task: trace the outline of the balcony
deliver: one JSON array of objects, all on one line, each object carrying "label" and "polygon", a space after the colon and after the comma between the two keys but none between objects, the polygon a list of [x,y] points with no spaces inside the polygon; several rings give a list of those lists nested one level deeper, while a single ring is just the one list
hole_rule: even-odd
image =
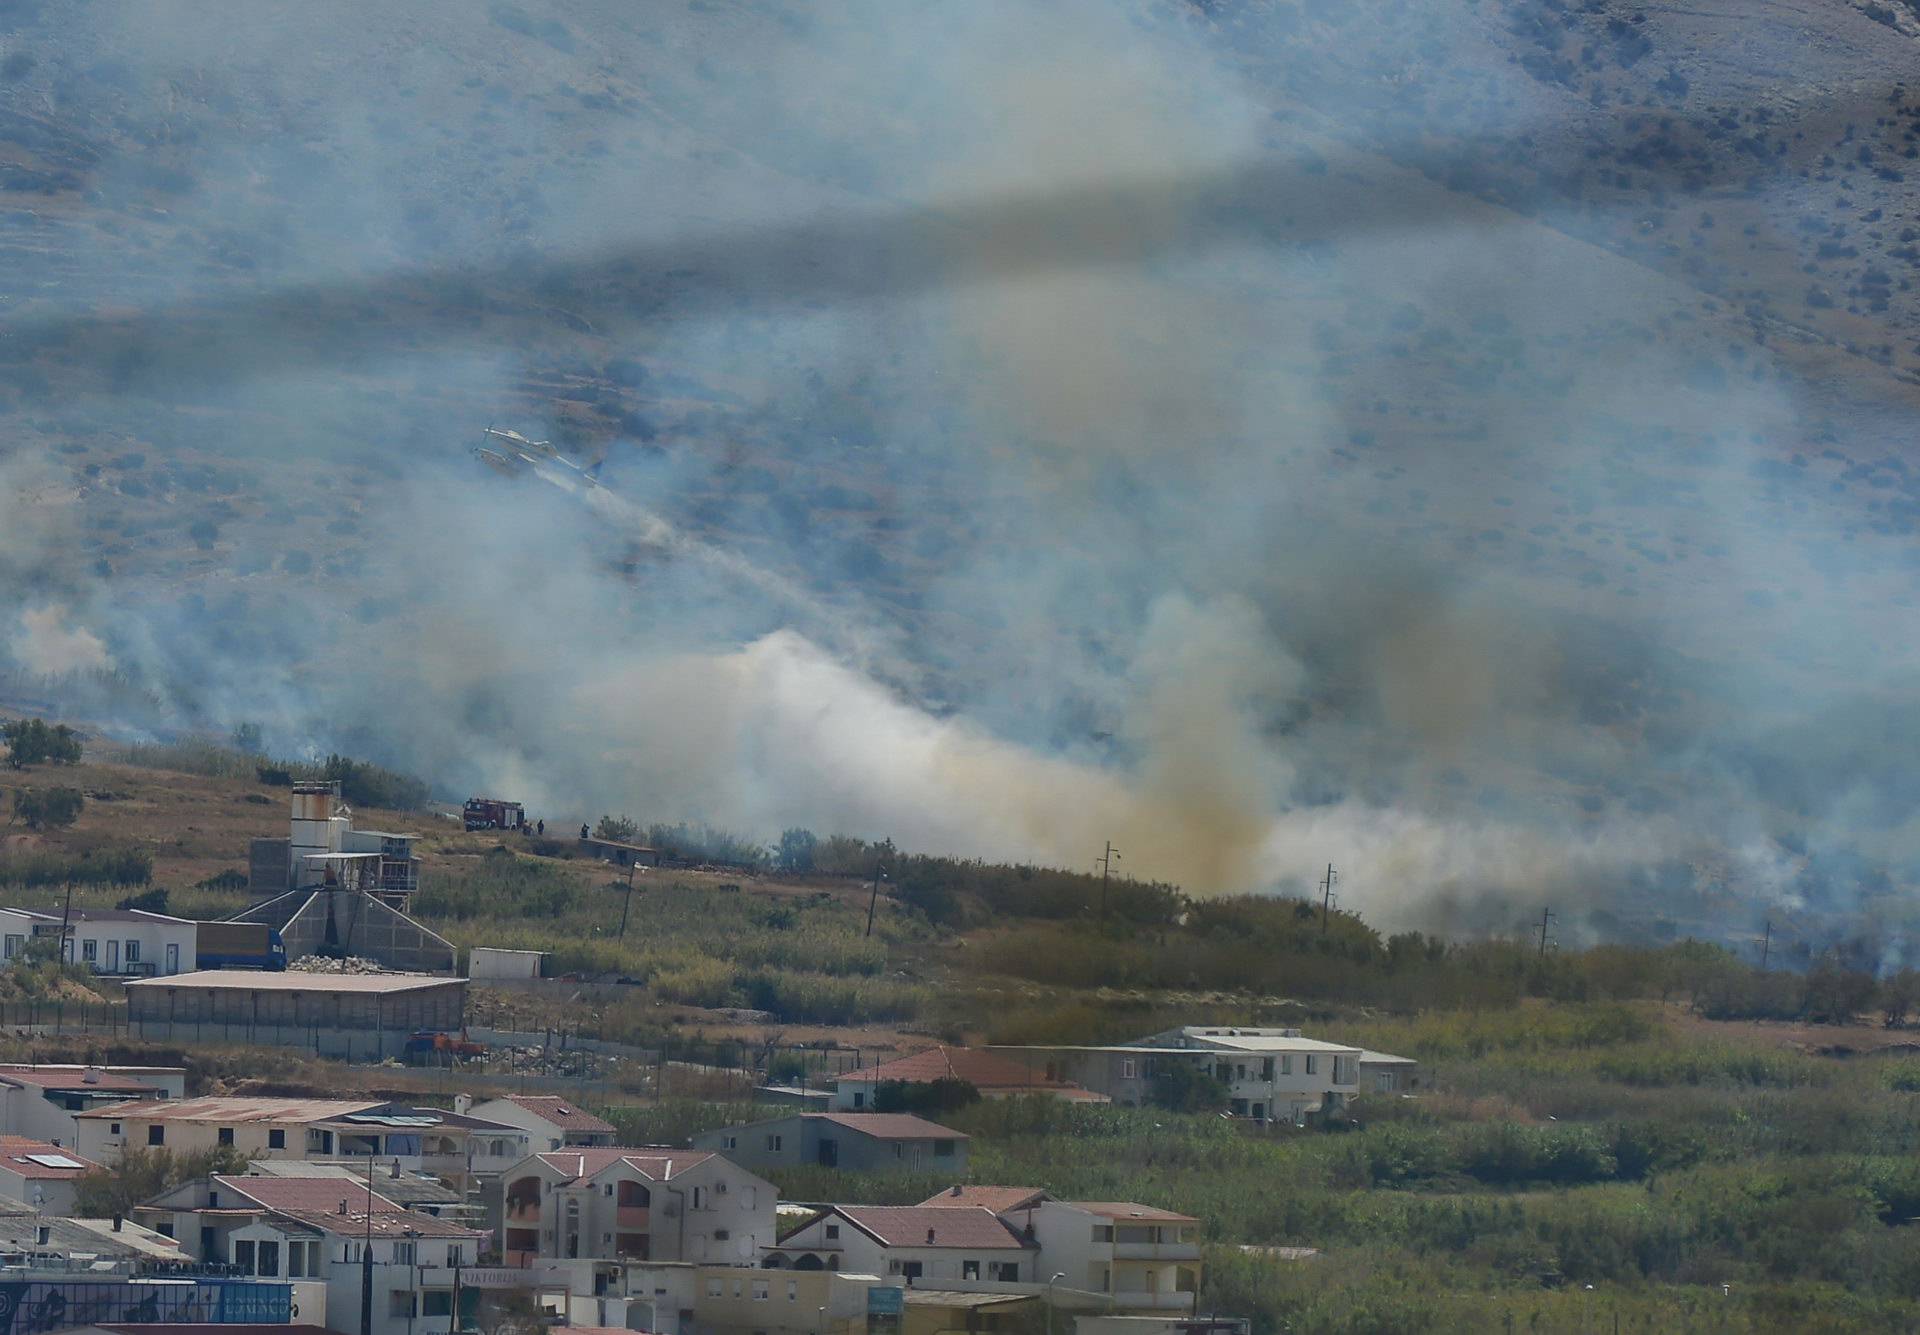
[{"label": "balcony", "polygon": [[650,1230],[650,1209],[645,1206],[623,1206],[616,1208],[616,1228],[621,1231],[646,1232]]},{"label": "balcony", "polygon": [[1201,1258],[1201,1249],[1197,1242],[1115,1242],[1112,1247],[1112,1257],[1118,1261],[1198,1262]]},{"label": "balcony", "polygon": [[522,1198],[510,1198],[506,1200],[504,1219],[510,1223],[537,1224],[541,1218],[541,1207],[539,1201]]},{"label": "balcony", "polygon": [[504,1264],[507,1268],[526,1268],[538,1263],[541,1259],[538,1252],[533,1250],[523,1250],[509,1248],[502,1253]]}]

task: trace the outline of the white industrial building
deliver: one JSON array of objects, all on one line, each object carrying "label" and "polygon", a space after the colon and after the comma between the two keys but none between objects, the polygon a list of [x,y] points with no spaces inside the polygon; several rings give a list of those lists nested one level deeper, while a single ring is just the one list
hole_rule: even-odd
[{"label": "white industrial building", "polygon": [[140,910],[74,908],[64,915],[17,908],[0,908],[0,958],[9,964],[26,953],[29,940],[60,941],[64,924],[66,940],[63,956],[70,963],[78,962],[98,974],[123,977],[171,976],[196,969],[197,922]]}]

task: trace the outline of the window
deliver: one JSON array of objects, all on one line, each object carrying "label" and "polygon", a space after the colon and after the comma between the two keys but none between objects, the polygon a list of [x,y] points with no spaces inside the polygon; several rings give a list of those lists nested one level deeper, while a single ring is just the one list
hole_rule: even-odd
[{"label": "window", "polygon": [[394,1263],[404,1265],[412,1265],[415,1260],[415,1243],[409,1242],[395,1242],[394,1247]]},{"label": "window", "polygon": [[1283,1076],[1291,1076],[1293,1072],[1293,1060],[1291,1055],[1283,1055],[1280,1059],[1280,1074]]},{"label": "window", "polygon": [[1092,1240],[1097,1243],[1111,1243],[1114,1239],[1114,1230],[1111,1224],[1094,1225],[1092,1232]]},{"label": "window", "polygon": [[893,1151],[897,1159],[901,1159],[905,1157],[905,1147],[903,1143],[899,1142],[895,1142],[893,1146]]},{"label": "window", "polygon": [[713,1232],[712,1236],[715,1241],[725,1241],[730,1239],[730,1232],[726,1229],[717,1229]]},{"label": "window", "polygon": [[445,1317],[452,1314],[452,1292],[447,1289],[431,1289],[421,1292],[421,1314],[426,1317]]},{"label": "window", "polygon": [[248,1240],[236,1240],[233,1244],[233,1264],[241,1273],[254,1274],[255,1260],[255,1242]]},{"label": "window", "polygon": [[163,1146],[165,1142],[165,1129],[163,1125],[157,1124],[150,1124],[147,1129],[147,1145],[152,1146]]},{"label": "window", "polygon": [[978,1280],[980,1276],[980,1262],[976,1259],[968,1259],[962,1261],[962,1278],[966,1280]]},{"label": "window", "polygon": [[124,954],[126,962],[130,965],[140,962],[140,942],[130,938],[125,942],[125,949]]},{"label": "window", "polygon": [[1120,1074],[1122,1079],[1134,1079],[1137,1075],[1137,1063],[1135,1058],[1122,1058],[1120,1065],[1121,1069]]},{"label": "window", "polygon": [[691,1208],[696,1210],[705,1208],[704,1187],[696,1186],[692,1189],[691,1198]]},{"label": "window", "polygon": [[414,1293],[410,1290],[391,1290],[389,1294],[389,1315],[398,1318],[411,1318],[414,1314]]},{"label": "window", "polygon": [[1001,1282],[1015,1283],[1019,1281],[1019,1268],[1017,1262],[990,1262],[988,1268],[989,1278]]},{"label": "window", "polygon": [[269,1149],[284,1149],[286,1144],[286,1133],[284,1129],[269,1129],[267,1136],[267,1144]]},{"label": "window", "polygon": [[733,1297],[737,1300],[743,1299],[745,1295],[745,1287],[743,1281],[735,1280],[733,1288]]},{"label": "window", "polygon": [[82,961],[91,964],[97,961],[99,952],[98,947],[98,941],[93,939],[87,939],[82,941]]},{"label": "window", "polygon": [[1305,1058],[1305,1074],[1310,1076],[1317,1073],[1317,1056],[1309,1053]]},{"label": "window", "polygon": [[757,1302],[767,1301],[770,1295],[769,1290],[769,1282],[764,1280],[755,1280],[753,1284],[753,1300]]},{"label": "window", "polygon": [[24,949],[24,936],[19,934],[7,934],[4,939],[4,958],[12,959]]},{"label": "window", "polygon": [[607,1198],[611,1198],[614,1193],[614,1188],[612,1183],[608,1183],[604,1185],[604,1194]]},{"label": "window", "polygon": [[779,1135],[768,1135],[766,1138],[766,1147],[769,1152],[781,1152],[783,1143],[783,1137]]},{"label": "window", "polygon": [[933,1147],[935,1157],[951,1157],[954,1153],[955,1142],[951,1140],[940,1140],[935,1142]]},{"label": "window", "polygon": [[853,1105],[856,1109],[864,1107],[865,1097],[864,1092],[855,1091],[852,1097]]},{"label": "window", "polygon": [[464,1244],[455,1243],[448,1246],[446,1264],[451,1267],[466,1265],[464,1255]]},{"label": "window", "polygon": [[825,1226],[824,1235],[827,1240],[838,1240],[840,1236],[840,1226],[836,1223],[829,1223]]},{"label": "window", "polygon": [[723,1139],[723,1148],[727,1150],[733,1150],[737,1148],[737,1136],[729,1135]]},{"label": "window", "polygon": [[267,1277],[277,1277],[279,1273],[279,1243],[272,1241],[263,1241],[258,1244],[257,1256],[258,1264],[257,1274]]},{"label": "window", "polygon": [[122,1124],[118,1122],[114,1122],[110,1124],[110,1135],[114,1136],[118,1136],[122,1134]]},{"label": "window", "polygon": [[797,1281],[789,1280],[786,1286],[786,1297],[789,1302],[797,1301],[798,1295],[798,1288]]},{"label": "window", "polygon": [[220,1146],[229,1147],[233,1146],[235,1142],[234,1137],[235,1133],[233,1127],[220,1127],[217,1131],[217,1142]]},{"label": "window", "polygon": [[724,1284],[722,1280],[717,1278],[709,1278],[707,1282],[707,1297],[716,1299],[724,1297]]}]

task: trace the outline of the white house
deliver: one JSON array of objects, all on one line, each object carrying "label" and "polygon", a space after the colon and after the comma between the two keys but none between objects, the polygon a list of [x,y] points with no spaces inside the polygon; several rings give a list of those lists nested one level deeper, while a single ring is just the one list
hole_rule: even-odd
[{"label": "white house", "polygon": [[[64,959],[83,964],[98,974],[127,977],[167,976],[195,971],[198,923],[140,910],[74,908],[66,915]],[[8,963],[25,953],[28,941],[36,939],[60,940],[63,924],[62,915],[15,908],[0,909],[0,958]]]},{"label": "white house", "polygon": [[814,1165],[854,1171],[933,1171],[956,1174],[965,1173],[969,1139],[966,1134],[907,1113],[800,1112],[785,1116],[703,1132],[690,1138],[696,1148],[715,1151],[754,1169]]},{"label": "white house", "polygon": [[485,1231],[406,1209],[359,1184],[319,1178],[216,1176],[180,1186],[135,1211],[165,1235],[177,1238],[195,1259],[229,1264],[237,1274],[323,1286],[327,1325],[345,1335],[358,1335],[364,1254],[370,1249],[373,1261],[373,1318],[375,1335],[443,1335],[451,1330],[456,1270],[474,1265],[490,1241]]},{"label": "white house", "polygon": [[668,1261],[751,1266],[775,1237],[776,1188],[720,1155],[700,1151],[657,1148],[586,1147],[537,1153],[504,1176],[503,1252],[509,1265],[533,1265],[546,1261]]},{"label": "white house", "polygon": [[762,1265],[768,1269],[858,1271],[928,1288],[956,1287],[981,1282],[1016,1284],[1036,1281],[1038,1244],[1022,1236],[991,1210],[978,1206],[870,1206],[834,1205],[764,1251]]},{"label": "white house", "polygon": [[1063,1202],[1032,1188],[957,1187],[923,1202],[921,1207],[965,1211],[994,1207],[975,1203],[993,1200],[997,1217],[1018,1235],[1038,1246],[1036,1275],[1062,1274],[1067,1287],[1107,1297],[1112,1310],[1144,1312],[1193,1312],[1201,1279],[1200,1225],[1194,1217],[1131,1202]]},{"label": "white house", "polygon": [[1302,1121],[1308,1114],[1339,1111],[1360,1090],[1359,1069],[1362,1048],[1307,1038],[1296,1029],[1231,1026],[1186,1026],[1120,1045],[1002,1048],[995,1051],[1032,1064],[1049,1077],[1069,1079],[1111,1096],[1116,1103],[1137,1106],[1150,1102],[1169,1064],[1180,1063],[1227,1086],[1226,1113],[1258,1122]]},{"label": "white house", "polygon": [[474,1104],[469,1096],[459,1095],[454,1100],[455,1111],[522,1129],[531,1137],[529,1153],[573,1147],[612,1146],[616,1136],[615,1128],[605,1120],[580,1108],[578,1104],[558,1096],[509,1095]]},{"label": "white house", "polygon": [[99,1067],[64,1065],[0,1065],[0,1133],[22,1136],[71,1149],[78,1147],[79,1117],[89,1111],[137,1100],[158,1100],[177,1096],[184,1085],[183,1068]]},{"label": "white house", "polygon": [[97,1168],[93,1163],[47,1142],[12,1135],[0,1135],[0,1194],[9,1200],[57,1215],[70,1217],[76,1214],[74,1182],[82,1175]]}]

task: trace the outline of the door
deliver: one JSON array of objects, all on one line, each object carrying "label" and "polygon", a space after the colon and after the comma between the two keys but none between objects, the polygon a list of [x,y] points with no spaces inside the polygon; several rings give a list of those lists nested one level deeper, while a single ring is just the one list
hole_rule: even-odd
[{"label": "door", "polygon": [[824,1138],[818,1143],[818,1162],[819,1166],[831,1168],[837,1166],[838,1157],[837,1152],[837,1140]]},{"label": "door", "polygon": [[108,939],[106,943],[105,972],[109,974],[117,974],[121,971],[119,965],[120,955],[120,941],[116,939]]},{"label": "door", "polygon": [[165,948],[165,957],[166,973],[170,975],[177,974],[179,970],[180,948],[178,943],[168,943]]}]

